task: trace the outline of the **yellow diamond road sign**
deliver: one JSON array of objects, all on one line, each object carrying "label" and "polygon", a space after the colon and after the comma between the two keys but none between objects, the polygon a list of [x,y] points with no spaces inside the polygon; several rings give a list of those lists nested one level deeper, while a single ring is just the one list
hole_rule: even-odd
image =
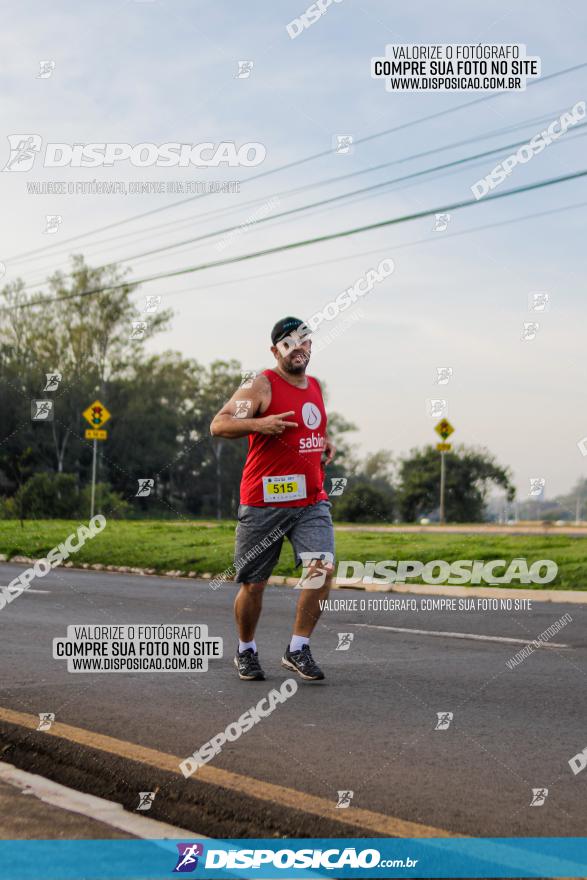
[{"label": "yellow diamond road sign", "polygon": [[94,429],[99,429],[110,419],[111,415],[105,406],[98,400],[97,400],[82,413],[85,418]]},{"label": "yellow diamond road sign", "polygon": [[453,433],[455,429],[453,427],[447,419],[443,419],[435,426],[434,430],[445,440]]}]

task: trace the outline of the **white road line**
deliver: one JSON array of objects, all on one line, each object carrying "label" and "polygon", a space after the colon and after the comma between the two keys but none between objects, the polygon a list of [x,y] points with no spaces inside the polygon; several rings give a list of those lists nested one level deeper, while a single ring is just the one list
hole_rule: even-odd
[{"label": "white road line", "polygon": [[[417,629],[389,626],[358,623],[349,623],[349,625],[354,626],[378,629],[402,633],[407,633],[417,635],[423,635],[494,642],[512,644],[528,645],[529,644],[534,646],[531,639],[522,639],[466,633],[438,631],[432,631]],[[545,648],[569,648],[570,645],[552,642],[542,643],[538,647]]]},{"label": "white road line", "polygon": [[0,762],[0,781],[20,789],[24,793],[33,795],[46,803],[74,813],[80,814],[142,839],[161,840],[182,838],[188,840],[195,838],[210,839],[200,834],[134,813],[126,811],[120,804],[74,790],[35,774],[24,771],[4,762]]},{"label": "white road line", "polygon": [[[27,588],[24,592],[25,593],[50,594],[50,591],[46,590],[42,590],[31,588]],[[4,587],[0,586],[0,590],[3,589],[8,589],[8,587]]]}]

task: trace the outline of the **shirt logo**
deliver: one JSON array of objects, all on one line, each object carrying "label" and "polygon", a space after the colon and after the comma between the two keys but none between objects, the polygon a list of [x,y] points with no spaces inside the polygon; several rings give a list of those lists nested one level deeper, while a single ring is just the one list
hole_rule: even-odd
[{"label": "shirt logo", "polygon": [[320,426],[322,418],[319,408],[313,402],[306,402],[302,408],[302,418],[305,425],[308,429],[315,430]]}]

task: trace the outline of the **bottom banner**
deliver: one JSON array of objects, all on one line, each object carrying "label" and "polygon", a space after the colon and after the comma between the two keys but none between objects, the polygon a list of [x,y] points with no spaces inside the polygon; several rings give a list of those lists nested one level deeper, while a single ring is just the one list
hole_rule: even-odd
[{"label": "bottom banner", "polygon": [[40,840],[0,841],[0,879],[5,880],[109,880],[113,878],[152,880],[186,874],[201,877],[244,878],[248,880],[331,877],[342,878],[498,878],[553,877],[582,878],[587,877],[587,838],[454,838],[406,839],[372,838],[326,839],[244,839],[216,840],[203,838],[183,841],[161,840]]}]

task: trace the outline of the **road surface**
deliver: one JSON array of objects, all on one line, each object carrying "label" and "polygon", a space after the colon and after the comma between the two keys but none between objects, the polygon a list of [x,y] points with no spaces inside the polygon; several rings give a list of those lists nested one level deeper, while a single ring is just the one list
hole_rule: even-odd
[{"label": "road surface", "polygon": [[[300,684],[298,691],[186,781],[178,770],[178,762],[195,751],[290,676],[278,663],[291,631],[296,591],[287,587],[268,587],[258,642],[267,682],[240,683],[231,662],[235,645],[232,615],[233,584],[214,591],[202,581],[61,569],[33,582],[31,589],[1,610],[0,754],[9,764],[135,809],[138,791],[157,791],[150,816],[210,836],[432,836],[441,834],[483,836],[548,836],[585,835],[587,770],[574,775],[568,761],[587,746],[585,701],[587,648],[585,606],[533,602],[531,609],[521,610],[413,611],[341,609],[325,612],[311,644],[328,678],[324,683]],[[207,672],[67,673],[65,662],[52,659],[52,639],[64,636],[67,624],[120,624],[199,623],[224,640],[224,658],[211,661]],[[506,662],[565,613],[573,618],[552,640],[557,647],[540,648],[511,669]],[[349,601],[420,598],[336,590],[331,598]],[[39,713],[55,713],[55,724],[49,732],[36,732]],[[0,564],[0,584],[5,585],[25,567]],[[542,806],[530,806],[535,788],[549,790]],[[353,633],[349,650],[338,650],[339,633]],[[348,808],[337,807],[338,791],[353,792]],[[448,728],[437,730],[438,713],[453,713]]]}]

